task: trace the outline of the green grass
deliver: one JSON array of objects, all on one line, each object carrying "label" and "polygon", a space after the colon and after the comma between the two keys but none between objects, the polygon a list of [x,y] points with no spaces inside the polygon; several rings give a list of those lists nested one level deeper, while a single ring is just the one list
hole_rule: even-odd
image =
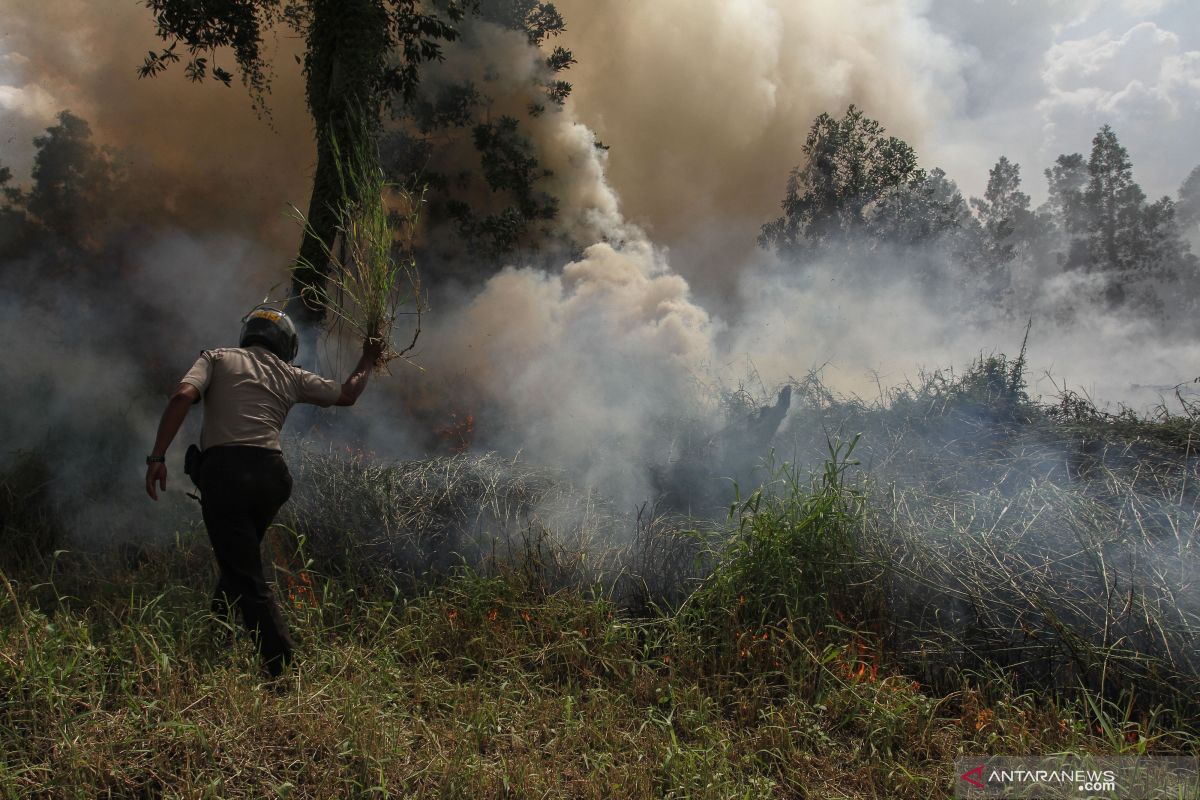
[{"label": "green grass", "polygon": [[[339,200],[335,241],[324,241],[299,209],[292,209],[298,222],[322,244],[322,258],[330,267],[301,262],[297,266],[327,276],[320,286],[312,287],[313,300],[328,312],[328,323],[332,331],[344,330],[362,340],[382,339],[385,345],[383,362],[405,355],[417,341],[424,301],[413,251],[413,240],[424,192],[406,190],[388,181],[380,164],[374,128],[364,123],[350,127],[359,132],[347,142],[331,141],[338,182]],[[393,342],[399,317],[412,316],[415,321],[411,344]]]},{"label": "green grass", "polygon": [[[92,563],[61,553],[52,576],[0,579],[0,797],[590,797],[761,798],[784,796],[921,798],[950,796],[953,759],[966,753],[1196,753],[1198,741],[1162,716],[1129,714],[1094,697],[1069,701],[1011,686],[964,681],[952,690],[921,685],[885,647],[881,633],[859,623],[875,600],[854,588],[853,527],[861,515],[860,496],[843,482],[848,452],[835,448],[828,467],[810,483],[791,470],[735,507],[726,543],[713,552],[714,569],[677,611],[632,615],[593,591],[552,587],[541,572],[509,561],[487,575],[466,568],[416,590],[316,574],[291,533],[276,527],[268,537],[279,592],[300,644],[300,661],[280,687],[263,684],[250,645],[241,636],[228,646],[224,629],[204,611],[213,575],[203,531],[191,530],[127,563]],[[834,559],[842,571],[794,572],[823,558]]]}]

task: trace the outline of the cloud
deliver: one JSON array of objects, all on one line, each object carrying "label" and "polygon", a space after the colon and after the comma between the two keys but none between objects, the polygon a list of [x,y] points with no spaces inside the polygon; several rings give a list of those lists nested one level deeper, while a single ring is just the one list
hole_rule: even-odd
[{"label": "cloud", "polygon": [[1128,148],[1139,178],[1159,192],[1172,192],[1192,165],[1188,162],[1179,163],[1180,156],[1196,158],[1193,133],[1200,124],[1200,51],[1185,49],[1178,34],[1145,20],[1116,35],[1109,31],[1056,43],[1045,54],[1043,72],[1045,96],[1038,104],[1045,135],[1044,147],[1047,153],[1082,150],[1100,125],[1111,124]]},{"label": "cloud", "polygon": [[1132,14],[1150,14],[1160,12],[1167,6],[1175,2],[1175,0],[1121,0],[1121,7],[1128,12]]},{"label": "cloud", "polygon": [[15,86],[11,85],[0,85],[0,111],[11,113],[33,120],[40,124],[50,123],[61,106],[61,103],[50,93],[38,85]]}]

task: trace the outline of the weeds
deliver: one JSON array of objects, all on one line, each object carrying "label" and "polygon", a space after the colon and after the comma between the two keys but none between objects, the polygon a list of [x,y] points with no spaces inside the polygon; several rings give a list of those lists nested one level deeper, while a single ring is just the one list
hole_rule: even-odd
[{"label": "weeds", "polygon": [[813,475],[794,463],[774,467],[764,485],[733,503],[725,525],[675,517],[650,507],[626,516],[554,473],[488,454],[385,464],[356,453],[306,453],[295,464],[297,497],[266,547],[302,651],[286,695],[271,694],[257,683],[253,648],[240,636],[229,649],[224,628],[206,614],[209,553],[199,529],[182,531],[174,547],[149,544],[111,566],[65,553],[51,574],[7,571],[0,593],[0,796],[388,796],[947,797],[956,756],[985,753],[1195,754],[1196,630],[1195,464],[1178,420],[1164,437],[1150,420],[1115,420],[1038,405],[1025,394],[1019,364],[999,357],[960,379],[937,374],[876,406],[838,397],[811,379],[794,385],[793,452],[805,455],[804,433],[820,430],[821,468]]},{"label": "weeds", "polygon": [[[328,310],[333,328],[344,328],[360,339],[382,339],[386,348],[380,363],[403,356],[413,348],[420,333],[420,318],[424,302],[413,252],[413,240],[424,195],[420,192],[402,189],[386,181],[370,126],[358,125],[350,128],[361,132],[344,143],[333,140],[331,144],[339,186],[337,241],[325,242],[315,232],[299,210],[293,210],[300,223],[322,244],[322,257],[331,267],[328,271],[306,262],[296,266],[320,274],[328,273],[324,285],[311,287],[305,302]],[[412,314],[416,320],[411,343],[394,343],[393,336],[400,315]]]}]

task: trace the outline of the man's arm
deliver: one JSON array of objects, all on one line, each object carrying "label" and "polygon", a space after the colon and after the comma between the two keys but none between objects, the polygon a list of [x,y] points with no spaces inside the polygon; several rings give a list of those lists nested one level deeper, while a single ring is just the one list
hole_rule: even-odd
[{"label": "man's arm", "polygon": [[343,384],[341,394],[333,405],[342,406],[352,406],[365,389],[371,372],[381,355],[384,344],[380,339],[364,340],[362,354],[359,361],[351,374]]},{"label": "man's arm", "polygon": [[[190,383],[181,383],[169,399],[160,421],[154,446],[150,454],[153,457],[163,457],[179,430],[190,409],[200,398],[200,391]],[[146,485],[147,494],[154,500],[158,499],[157,490],[166,490],[167,472],[165,462],[147,464]]]}]

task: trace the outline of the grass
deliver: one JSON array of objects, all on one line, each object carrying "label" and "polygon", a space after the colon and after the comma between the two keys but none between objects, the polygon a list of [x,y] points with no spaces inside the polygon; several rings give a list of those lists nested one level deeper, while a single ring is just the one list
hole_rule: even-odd
[{"label": "grass", "polygon": [[346,579],[367,584],[384,579],[415,587],[465,565],[486,576],[518,574],[549,591],[594,587],[623,606],[641,608],[680,602],[712,567],[708,551],[719,542],[719,527],[710,521],[689,519],[647,508],[633,518],[620,513],[596,493],[573,485],[563,474],[490,453],[457,455],[400,462],[382,462],[360,453],[296,448],[299,455],[292,463],[298,488],[281,521],[303,541],[309,555]]},{"label": "grass", "polygon": [[873,404],[834,395],[812,378],[795,382],[787,440],[798,463],[768,466],[760,487],[734,500],[724,521],[687,519],[651,508],[625,515],[557,473],[486,453],[387,464],[358,453],[302,451],[292,464],[297,490],[266,544],[302,657],[283,687],[261,684],[252,648],[203,612],[214,575],[203,530],[184,527],[174,540],[82,552],[57,525],[33,454],[0,475],[0,509],[11,556],[25,539],[35,557],[5,561],[0,579],[0,797],[829,797],[948,797],[956,757],[987,754],[1197,754],[1197,612],[1195,420],[1189,410],[1157,419],[1088,410],[1072,397],[1050,405],[1025,396],[1021,362],[995,357],[958,376],[936,373]]},{"label": "grass", "polygon": [[[298,209],[292,209],[300,224],[321,243],[323,259],[331,266],[326,270],[305,262],[297,265],[328,277],[321,286],[311,288],[315,302],[327,310],[331,329],[342,329],[362,340],[382,339],[386,347],[381,363],[401,356],[413,348],[420,333],[420,318],[424,302],[413,250],[413,240],[423,199],[422,192],[409,191],[388,182],[380,165],[377,145],[370,125],[361,124],[350,127],[358,133],[347,142],[331,141],[339,187],[336,241],[324,241]],[[411,343],[399,348],[393,340],[397,323],[402,315],[412,315],[416,321]]]},{"label": "grass", "polygon": [[[1100,702],[1124,709],[1123,715],[1173,714],[1183,721],[1196,718],[1200,679],[1197,643],[1200,632],[1200,510],[1197,506],[1197,465],[1190,446],[1200,422],[1185,403],[1181,412],[1139,416],[1126,411],[1106,415],[1069,394],[1052,403],[1032,401],[1024,392],[1023,359],[984,358],[961,377],[938,372],[874,404],[833,396],[817,383],[799,381],[792,395],[800,400],[791,422],[799,439],[815,430],[853,430],[864,434],[855,455],[863,462],[862,491],[868,508],[855,552],[883,594],[873,628],[886,634],[887,645],[923,683],[951,688],[968,678],[981,685],[1011,685]],[[819,442],[797,443],[796,448],[814,450]]]},{"label": "grass", "polygon": [[159,585],[205,548],[195,535],[162,552],[138,573],[122,575],[89,598],[60,596],[39,608],[7,579],[0,600],[0,679],[7,688],[0,709],[0,797],[384,797],[929,797],[948,796],[953,758],[964,752],[1128,751],[1135,735],[1137,749],[1152,752],[1194,751],[1195,741],[1165,730],[1102,717],[1112,729],[1096,731],[1090,710],[1057,706],[1031,694],[1013,694],[991,703],[971,689],[934,697],[882,660],[876,669],[859,669],[873,651],[849,633],[798,637],[777,628],[772,644],[782,663],[774,668],[751,658],[718,670],[682,618],[632,619],[607,602],[571,590],[544,595],[518,582],[463,572],[436,588],[408,597],[382,592],[369,597],[334,580],[311,577],[313,592],[287,607],[304,656],[281,694],[260,684],[247,641],[225,649],[221,629],[204,612],[207,582],[185,579],[166,591]]},{"label": "grass", "polygon": [[[989,753],[1197,754],[1198,739],[1168,713],[1142,713],[1093,693],[1047,693],[994,673],[956,673],[957,683],[926,683],[878,622],[889,596],[865,589],[879,565],[861,550],[863,532],[873,531],[868,496],[848,479],[857,450],[834,444],[824,469],[809,479],[791,466],[732,507],[730,524],[701,536],[644,518],[636,542],[687,541],[708,565],[679,603],[633,608],[613,601],[627,571],[546,569],[562,547],[519,547],[503,558],[477,548],[476,559],[419,580],[387,581],[385,572],[350,569],[355,561],[331,562],[337,574],[318,575],[311,547],[348,544],[316,526],[273,528],[267,544],[287,614],[300,642],[300,661],[281,687],[262,684],[251,647],[203,611],[214,575],[202,529],[185,530],[174,543],[149,546],[137,561],[90,561],[62,552],[51,575],[5,575],[0,588],[0,797],[601,797],[760,798],[787,796],[921,798],[950,797],[955,757]],[[388,467],[363,458],[326,455],[303,467],[307,484],[390,486],[389,502],[362,508],[363,518],[345,521],[394,538],[449,530],[520,534],[555,497],[572,512],[558,517],[595,534],[616,520],[544,473],[503,461],[464,457]],[[628,549],[623,564],[640,563]]]}]

